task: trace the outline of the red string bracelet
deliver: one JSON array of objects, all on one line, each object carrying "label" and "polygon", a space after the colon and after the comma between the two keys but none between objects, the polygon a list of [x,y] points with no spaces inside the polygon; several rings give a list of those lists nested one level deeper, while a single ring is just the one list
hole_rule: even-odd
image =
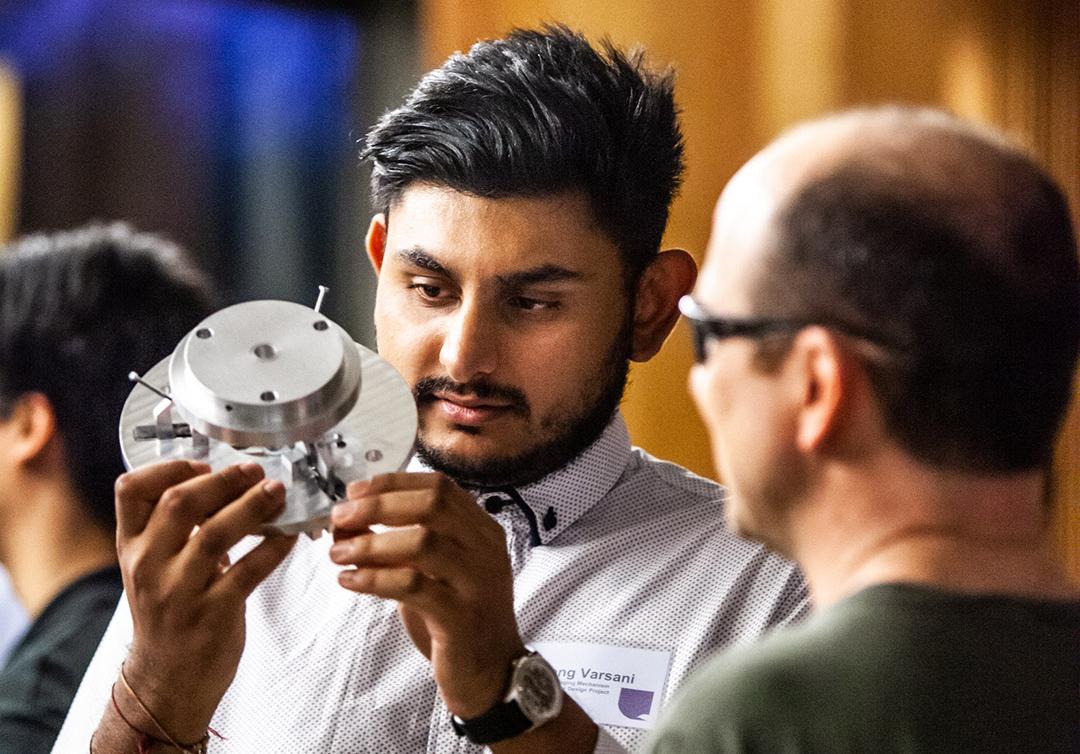
[{"label": "red string bracelet", "polygon": [[220,740],[226,740],[221,734],[212,727],[208,727],[207,733],[200,741],[185,745],[176,741],[163,726],[157,718],[147,707],[142,700],[134,690],[126,677],[123,665],[120,666],[120,681],[142,711],[166,739],[160,739],[145,733],[128,721],[120,709],[115,697],[115,681],[111,689],[112,701],[118,713],[125,723],[140,735],[138,754],[149,754],[149,745],[153,743],[159,743],[168,745],[186,754],[205,754],[211,734]]},{"label": "red string bracelet", "polygon": [[[153,737],[136,727],[123,713],[117,701],[115,693],[115,682],[110,689],[110,694],[113,707],[123,722],[130,728],[139,735],[137,743],[138,749],[138,754],[150,754],[150,745],[154,743],[169,743]],[[92,737],[91,739],[91,754],[92,754]]]}]

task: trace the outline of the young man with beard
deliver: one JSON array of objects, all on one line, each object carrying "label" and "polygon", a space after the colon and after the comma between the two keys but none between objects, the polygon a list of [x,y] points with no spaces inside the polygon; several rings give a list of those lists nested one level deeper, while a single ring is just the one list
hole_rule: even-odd
[{"label": "young man with beard", "polygon": [[652,744],[650,752],[924,753],[1027,752],[1074,754],[1080,744],[1080,590],[1065,577],[1049,546],[1046,489],[1054,440],[1070,399],[1080,339],[1080,280],[1075,237],[1066,202],[1052,180],[1026,156],[996,135],[934,111],[885,109],[847,114],[798,128],[758,155],[732,179],[717,206],[708,256],[693,298],[683,304],[697,335],[699,358],[690,386],[713,439],[716,463],[732,491],[728,517],[733,528],[793,557],[804,568],[818,614],[795,628],[778,631],[757,645],[722,655],[685,688]]},{"label": "young man with beard", "polygon": [[95,753],[133,751],[143,730],[156,750],[204,741],[210,724],[227,738],[210,744],[214,751],[422,752],[618,750],[638,742],[667,695],[712,651],[788,620],[804,609],[804,587],[794,566],[723,530],[721,488],[631,447],[618,409],[630,359],[646,360],[656,354],[677,318],[676,302],[692,285],[696,267],[685,251],[658,251],[683,157],[670,81],[609,46],[601,53],[567,29],[553,28],[480,44],[425,77],[402,107],[384,116],[365,142],[378,214],[371,223],[366,249],[379,275],[375,314],[380,352],[414,388],[420,412],[417,460],[409,471],[353,485],[334,513],[335,543],[266,539],[222,574],[216,565],[225,551],[281,508],[281,486],[260,483],[258,470],[238,468],[214,475],[186,463],[167,464],[124,476],[119,485],[120,548],[134,624],[130,652],[118,633],[71,744],[85,747],[115,680],[117,703],[108,707],[91,745]]},{"label": "young man with beard", "polygon": [[116,607],[123,586],[115,547],[114,480],[123,470],[116,425],[130,388],[128,373],[148,369],[169,353],[178,339],[214,309],[214,296],[208,285],[174,245],[154,236],[137,233],[120,223],[28,236],[0,249],[0,561],[10,574],[14,591],[31,622],[0,671],[0,752],[43,754],[52,748],[75,692]]}]

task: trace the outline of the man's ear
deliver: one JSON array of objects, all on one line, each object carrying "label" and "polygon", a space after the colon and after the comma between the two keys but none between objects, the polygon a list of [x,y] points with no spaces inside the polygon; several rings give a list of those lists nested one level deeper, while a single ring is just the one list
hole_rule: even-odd
[{"label": "man's ear", "polygon": [[377,213],[372,218],[366,235],[365,242],[368,257],[377,276],[380,273],[384,258],[387,235],[386,217],[384,213]]},{"label": "man's ear", "polygon": [[823,327],[811,327],[803,330],[796,337],[787,360],[788,366],[795,369],[799,402],[795,441],[800,451],[810,453],[818,451],[840,430],[854,396],[855,365],[852,356],[844,348],[836,335]]},{"label": "man's ear", "polygon": [[692,290],[697,274],[697,266],[692,256],[681,248],[662,251],[642,273],[637,284],[633,326],[632,360],[642,362],[651,359],[660,349],[679,317],[678,300]]},{"label": "man's ear", "polygon": [[21,465],[30,463],[41,457],[49,446],[50,442],[56,435],[56,417],[51,403],[43,393],[32,392],[19,396],[6,419],[1,420],[3,451],[12,462]]}]

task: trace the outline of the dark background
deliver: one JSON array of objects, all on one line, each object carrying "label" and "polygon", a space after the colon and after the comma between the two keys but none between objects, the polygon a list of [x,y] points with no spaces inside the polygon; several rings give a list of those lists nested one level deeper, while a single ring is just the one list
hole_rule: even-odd
[{"label": "dark background", "polygon": [[67,228],[91,220],[126,220],[140,229],[159,232],[181,243],[222,285],[229,301],[271,297],[313,304],[318,283],[331,287],[323,309],[362,342],[372,343],[370,312],[374,287],[361,246],[369,217],[365,171],[358,162],[358,142],[379,113],[396,104],[418,76],[415,2],[319,3],[221,0],[29,0],[0,4],[0,55],[19,78],[24,118],[17,232]]}]

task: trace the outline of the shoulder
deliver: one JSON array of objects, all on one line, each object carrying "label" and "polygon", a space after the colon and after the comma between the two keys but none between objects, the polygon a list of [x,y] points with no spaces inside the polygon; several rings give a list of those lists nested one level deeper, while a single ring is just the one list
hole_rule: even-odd
[{"label": "shoulder", "polygon": [[66,588],[44,611],[37,622],[42,645],[62,645],[69,651],[78,645],[87,644],[96,645],[114,612],[123,590],[123,583],[119,567],[114,565],[84,576]]},{"label": "shoulder", "polygon": [[704,506],[722,514],[726,498],[726,488],[715,481],[698,475],[675,463],[653,456],[641,448],[633,447],[626,471],[618,485],[630,489],[648,488],[655,494],[688,506]]},{"label": "shoulder", "polygon": [[678,528],[687,526],[694,531],[711,534],[727,532],[724,517],[727,491],[723,486],[713,480],[702,477],[681,466],[652,456],[639,448],[634,447],[619,478],[595,510],[600,515],[614,515],[628,525],[648,521]]},{"label": "shoulder", "polygon": [[751,646],[729,650],[710,661],[683,686],[661,720],[646,749],[651,754],[664,754],[689,751],[732,752],[773,751],[772,746],[784,736],[776,727],[792,714],[792,702],[788,693],[806,674],[805,663],[799,661],[799,653],[794,650],[791,634],[799,630],[782,629]]},{"label": "shoulder", "polygon": [[650,592],[649,601],[662,603],[669,599],[685,620],[695,604],[711,625],[724,625],[740,634],[758,635],[761,628],[799,619],[806,611],[807,590],[801,573],[793,563],[760,544],[738,536],[725,525],[726,488],[714,481],[700,476],[683,467],[655,457],[634,447],[616,484],[574,526],[561,535],[563,543],[590,547],[590,551],[608,553],[612,569],[646,561],[655,578],[666,578],[666,590]]},{"label": "shoulder", "polygon": [[635,446],[625,472],[609,496],[609,505],[628,526],[638,525],[644,540],[651,534],[672,544],[683,543],[681,556],[713,563],[714,577],[721,579],[749,579],[754,582],[759,576],[770,583],[792,579],[797,590],[803,587],[801,574],[794,564],[760,544],[738,536],[728,528],[725,518],[727,489],[715,481],[702,477],[677,464],[657,458]]},{"label": "shoulder", "polygon": [[684,684],[665,713],[646,750],[652,754],[693,751],[737,753],[800,750],[824,750],[807,746],[806,732],[815,730],[814,719],[836,685],[835,676],[843,673],[843,628],[828,614],[818,614],[798,625],[781,627],[756,642],[722,652],[707,663]]},{"label": "shoulder", "polygon": [[[903,587],[881,586],[868,588],[796,625],[778,628],[757,642],[727,651],[709,661],[676,697],[671,717],[686,720],[721,718],[736,725],[741,719],[771,720],[778,710],[787,710],[785,717],[811,716],[836,704],[847,704],[850,700],[841,698],[857,691],[857,695],[872,696],[884,685],[900,689],[928,636],[925,617]],[[934,624],[934,630],[940,632],[941,624]]]},{"label": "shoulder", "polygon": [[752,560],[761,547],[736,536],[726,527],[724,516],[726,490],[720,484],[696,475],[681,466],[654,458],[640,449],[634,448],[619,478],[604,495],[576,524],[572,537],[593,543],[606,538],[629,539],[638,544],[639,549],[697,557],[709,552],[723,551],[725,562],[732,558],[740,564]]},{"label": "shoulder", "polygon": [[123,588],[118,569],[110,568],[83,578],[63,591],[46,609],[30,627],[23,639],[15,648],[1,674],[3,692],[0,697],[4,705],[27,703],[44,707],[61,704],[66,708],[113,614]]},{"label": "shoulder", "polygon": [[777,696],[788,694],[794,687],[817,680],[825,656],[830,652],[830,637],[822,629],[820,615],[798,625],[776,629],[756,643],[739,647],[724,653],[710,661],[682,692],[684,702],[693,706],[695,700],[704,700],[708,704],[717,704],[732,712],[744,709],[748,701],[762,699],[778,701]]}]

